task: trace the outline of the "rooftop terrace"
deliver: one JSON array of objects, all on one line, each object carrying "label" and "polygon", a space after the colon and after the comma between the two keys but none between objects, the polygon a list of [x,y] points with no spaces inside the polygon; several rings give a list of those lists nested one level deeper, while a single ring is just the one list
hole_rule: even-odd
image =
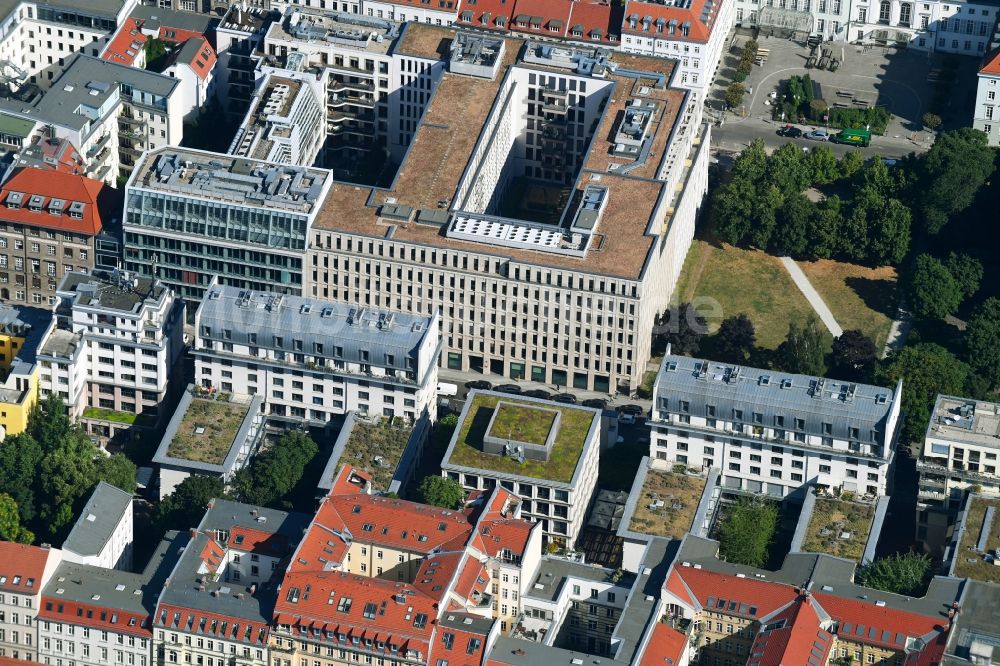
[{"label": "rooftop terrace", "polygon": [[[593,410],[548,401],[520,399],[507,395],[474,392],[468,400],[464,417],[457,429],[442,466],[459,466],[564,483],[571,482],[584,451],[592,428],[598,426],[600,414]],[[525,459],[522,463],[510,456],[486,453],[484,449],[484,439],[497,406],[503,402],[502,420],[520,423],[519,437],[542,437],[541,432],[552,419],[548,410],[559,413],[559,423],[547,460]]]},{"label": "rooftop terrace", "polygon": [[961,578],[969,578],[988,583],[1000,583],[1000,526],[1000,499],[989,499],[974,495],[970,500],[963,531],[955,555],[954,575]]},{"label": "rooftop terrace", "polygon": [[127,273],[116,271],[112,273],[101,271],[95,271],[91,274],[74,272],[66,274],[58,288],[58,292],[71,294],[75,305],[87,307],[97,307],[129,313],[138,313],[146,301],[156,302],[162,297],[167,288],[151,279],[131,276]]},{"label": "rooftop terrace", "polygon": [[668,472],[649,469],[628,528],[634,532],[673,539],[680,539],[690,530],[706,484],[706,478],[679,473]]},{"label": "rooftop terrace", "polygon": [[355,420],[338,466],[349,464],[371,475],[373,487],[378,490],[387,489],[392,481],[414,428],[399,419],[378,418],[374,421]]},{"label": "rooftop terrace", "polygon": [[185,412],[175,433],[166,450],[167,456],[178,459],[215,465],[223,464],[233,445],[238,432],[250,409],[250,403],[231,402],[221,398],[217,399],[194,398]]},{"label": "rooftop terrace", "polygon": [[347,46],[375,53],[387,53],[390,49],[399,33],[399,25],[393,21],[367,16],[338,12],[323,12],[297,7],[296,11],[282,21],[273,23],[267,34],[267,40],[322,45]]},{"label": "rooftop terrace", "polygon": [[861,560],[869,537],[875,512],[874,505],[832,498],[817,498],[811,515],[802,549],[806,552],[821,553],[857,561]]}]

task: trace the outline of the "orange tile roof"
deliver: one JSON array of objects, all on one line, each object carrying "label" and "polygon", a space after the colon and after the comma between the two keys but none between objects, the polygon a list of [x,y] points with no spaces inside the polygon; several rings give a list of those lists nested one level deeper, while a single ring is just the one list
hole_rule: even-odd
[{"label": "orange tile roof", "polygon": [[537,524],[524,520],[503,519],[499,520],[482,520],[469,544],[491,557],[495,557],[504,549],[510,550],[512,554],[523,557],[532,531]]},{"label": "orange tile roof", "polygon": [[[437,664],[441,659],[450,666],[479,666],[484,663],[487,640],[487,634],[480,633],[464,628],[460,629],[451,624],[445,629],[440,629],[442,633],[446,631],[453,636],[450,647],[446,646],[442,639],[435,640],[432,654],[426,663],[430,664]],[[455,617],[476,619],[478,616],[462,613],[454,613]],[[474,641],[478,641],[478,648],[474,648]]]},{"label": "orange tile roof", "polygon": [[65,600],[55,596],[44,595],[37,619],[61,622],[129,635],[151,637],[152,633],[148,614],[131,612],[119,609],[112,605],[102,605],[95,603],[84,603]]},{"label": "orange tile roof", "polygon": [[444,591],[451,583],[462,560],[464,554],[460,551],[451,551],[437,554],[427,558],[422,561],[413,581],[413,587],[433,598],[441,598]]},{"label": "orange tile roof", "polygon": [[[0,190],[0,219],[25,225],[57,230],[92,236],[98,234],[103,227],[99,202],[111,190],[104,183],[84,176],[30,167],[18,168],[11,178],[6,181]],[[48,207],[51,199],[62,199],[65,203],[61,214],[55,215],[49,212]],[[68,215],[71,202],[79,202],[84,205],[81,219]],[[17,192],[23,195],[20,206],[11,209],[8,198],[11,192]],[[29,210],[28,203],[32,195],[42,196],[41,210]]]},{"label": "orange tile roof", "polygon": [[148,38],[141,30],[144,20],[129,17],[122,25],[108,44],[100,57],[104,60],[120,64],[133,65]]},{"label": "orange tile roof", "polygon": [[48,558],[50,554],[50,549],[4,541],[0,541],[0,590],[25,594],[40,594],[43,583],[43,578]]},{"label": "orange tile roof", "polygon": [[826,612],[839,623],[838,634],[845,637],[850,635],[852,640],[899,650],[903,649],[906,637],[931,637],[935,632],[943,630],[948,623],[945,617],[933,617],[873,604],[859,600],[840,597],[825,593],[814,593],[815,598]]},{"label": "orange tile roof", "polygon": [[764,626],[757,636],[751,650],[753,657],[750,662],[754,666],[780,666],[787,664],[825,663],[832,647],[832,636],[821,624],[821,620],[811,597],[800,597],[775,615],[764,620]]},{"label": "orange tile roof", "polygon": [[[622,34],[640,35],[662,39],[706,43],[709,39],[717,17],[721,12],[721,3],[732,0],[718,0],[712,5],[708,5],[709,13],[705,15],[707,0],[693,0],[688,8],[638,0],[627,0],[622,25]],[[689,33],[685,37],[681,29],[686,25]],[[674,34],[670,33],[671,22],[675,27]],[[658,31],[658,24],[662,20],[662,31]],[[720,29],[728,29],[727,25]],[[649,18],[648,23],[643,20]]]},{"label": "orange tile roof", "polygon": [[[177,58],[176,62],[180,62],[180,56],[187,52],[191,54],[185,63],[192,69],[198,77],[204,80],[208,77],[215,65],[217,60],[216,52],[210,43],[202,35],[196,35],[188,40],[182,49],[176,50]],[[192,49],[187,51],[188,47]]]},{"label": "orange tile roof", "polygon": [[506,32],[511,23],[511,17],[514,12],[515,0],[465,0],[462,11],[458,15],[456,22],[459,25],[463,25],[502,32]]},{"label": "orange tile roof", "polygon": [[369,473],[354,467],[353,465],[345,464],[341,469],[334,479],[329,495],[356,494],[365,493],[367,487],[372,483],[372,477]]},{"label": "orange tile roof", "polygon": [[[517,0],[513,18],[510,25],[512,31],[523,34],[565,38],[567,34],[569,21],[572,10],[573,0]],[[533,27],[533,23],[539,27]]]},{"label": "orange tile roof", "polygon": [[796,595],[794,588],[785,584],[746,578],[740,578],[707,570],[681,566],[673,569],[671,577],[678,577],[694,595],[701,606],[714,612],[722,612],[756,618],[764,617],[779,609],[794,599]]},{"label": "orange tile roof", "polygon": [[1000,49],[996,49],[987,54],[979,71],[982,74],[1000,75]]},{"label": "orange tile roof", "polygon": [[687,636],[666,624],[661,622],[654,627],[649,641],[642,655],[639,666],[667,666],[679,664],[687,644]]},{"label": "orange tile roof", "polygon": [[468,514],[460,511],[450,510],[398,499],[367,495],[361,496],[329,496],[324,504],[334,511],[356,540],[384,546],[418,552],[430,552],[458,535],[467,535],[471,527]]},{"label": "orange tile roof", "polygon": [[343,572],[323,572],[303,571],[294,561],[284,579],[275,609],[275,624],[293,626],[293,634],[306,628],[321,630],[322,637],[334,644],[339,634],[397,645],[401,650],[414,649],[427,656],[437,617],[436,607],[438,601],[408,584],[360,576]]}]

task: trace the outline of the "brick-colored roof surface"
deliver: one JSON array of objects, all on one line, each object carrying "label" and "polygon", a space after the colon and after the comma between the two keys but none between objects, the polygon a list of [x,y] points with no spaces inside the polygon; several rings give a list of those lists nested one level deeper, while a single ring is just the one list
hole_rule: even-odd
[{"label": "brick-colored roof surface", "polygon": [[[102,230],[102,221],[98,201],[106,187],[104,183],[84,176],[26,167],[17,170],[0,190],[0,219],[21,224],[93,236]],[[84,204],[81,219],[71,217],[69,208],[74,201]],[[61,199],[65,202],[61,215],[50,212],[49,205],[53,199]],[[9,196],[12,191],[23,194],[20,206],[16,208],[11,207]],[[29,201],[33,195],[42,196],[41,209],[36,211],[29,208]]]}]

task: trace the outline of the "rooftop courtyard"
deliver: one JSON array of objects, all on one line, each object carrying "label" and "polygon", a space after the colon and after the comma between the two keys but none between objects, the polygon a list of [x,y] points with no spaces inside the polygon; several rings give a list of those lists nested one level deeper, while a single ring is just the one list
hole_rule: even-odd
[{"label": "rooftop courtyard", "polygon": [[[966,517],[965,528],[955,556],[956,560],[954,575],[991,583],[1000,583],[1000,565],[996,564],[1000,559],[996,557],[1000,548],[1000,499],[988,499],[980,497],[973,497]],[[991,525],[984,525],[988,507],[994,507]],[[984,548],[979,548],[984,529],[990,531]]]},{"label": "rooftop courtyard", "polygon": [[211,399],[195,398],[191,402],[180,423],[176,433],[168,445],[166,454],[173,458],[209,464],[219,465],[223,464],[232,446],[240,427],[250,408],[249,404],[234,403],[224,399]]},{"label": "rooftop courtyard", "polygon": [[807,529],[803,550],[812,553],[823,553],[860,562],[870,534],[874,513],[874,505],[832,498],[817,498]]},{"label": "rooftop courtyard", "polygon": [[[551,402],[526,401],[509,395],[499,396],[476,393],[468,405],[466,417],[459,425],[452,448],[444,463],[566,483],[571,481],[595,420],[600,418],[593,410]],[[523,463],[511,456],[487,453],[483,449],[484,439],[488,434],[540,445],[544,445],[557,415],[558,425],[547,460],[524,459]],[[494,427],[488,432],[492,418]],[[498,403],[504,403],[498,411]]]},{"label": "rooftop courtyard", "polygon": [[690,530],[702,495],[706,484],[706,478],[679,473],[659,471],[650,469],[647,473],[628,528],[635,532],[679,540]]}]

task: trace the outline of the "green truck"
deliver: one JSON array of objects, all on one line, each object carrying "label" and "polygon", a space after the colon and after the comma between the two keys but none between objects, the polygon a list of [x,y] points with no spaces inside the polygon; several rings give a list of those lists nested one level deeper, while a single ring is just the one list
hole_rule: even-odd
[{"label": "green truck", "polygon": [[831,141],[837,143],[855,145],[863,147],[869,146],[871,141],[871,132],[866,130],[850,129],[845,129],[831,137]]}]

